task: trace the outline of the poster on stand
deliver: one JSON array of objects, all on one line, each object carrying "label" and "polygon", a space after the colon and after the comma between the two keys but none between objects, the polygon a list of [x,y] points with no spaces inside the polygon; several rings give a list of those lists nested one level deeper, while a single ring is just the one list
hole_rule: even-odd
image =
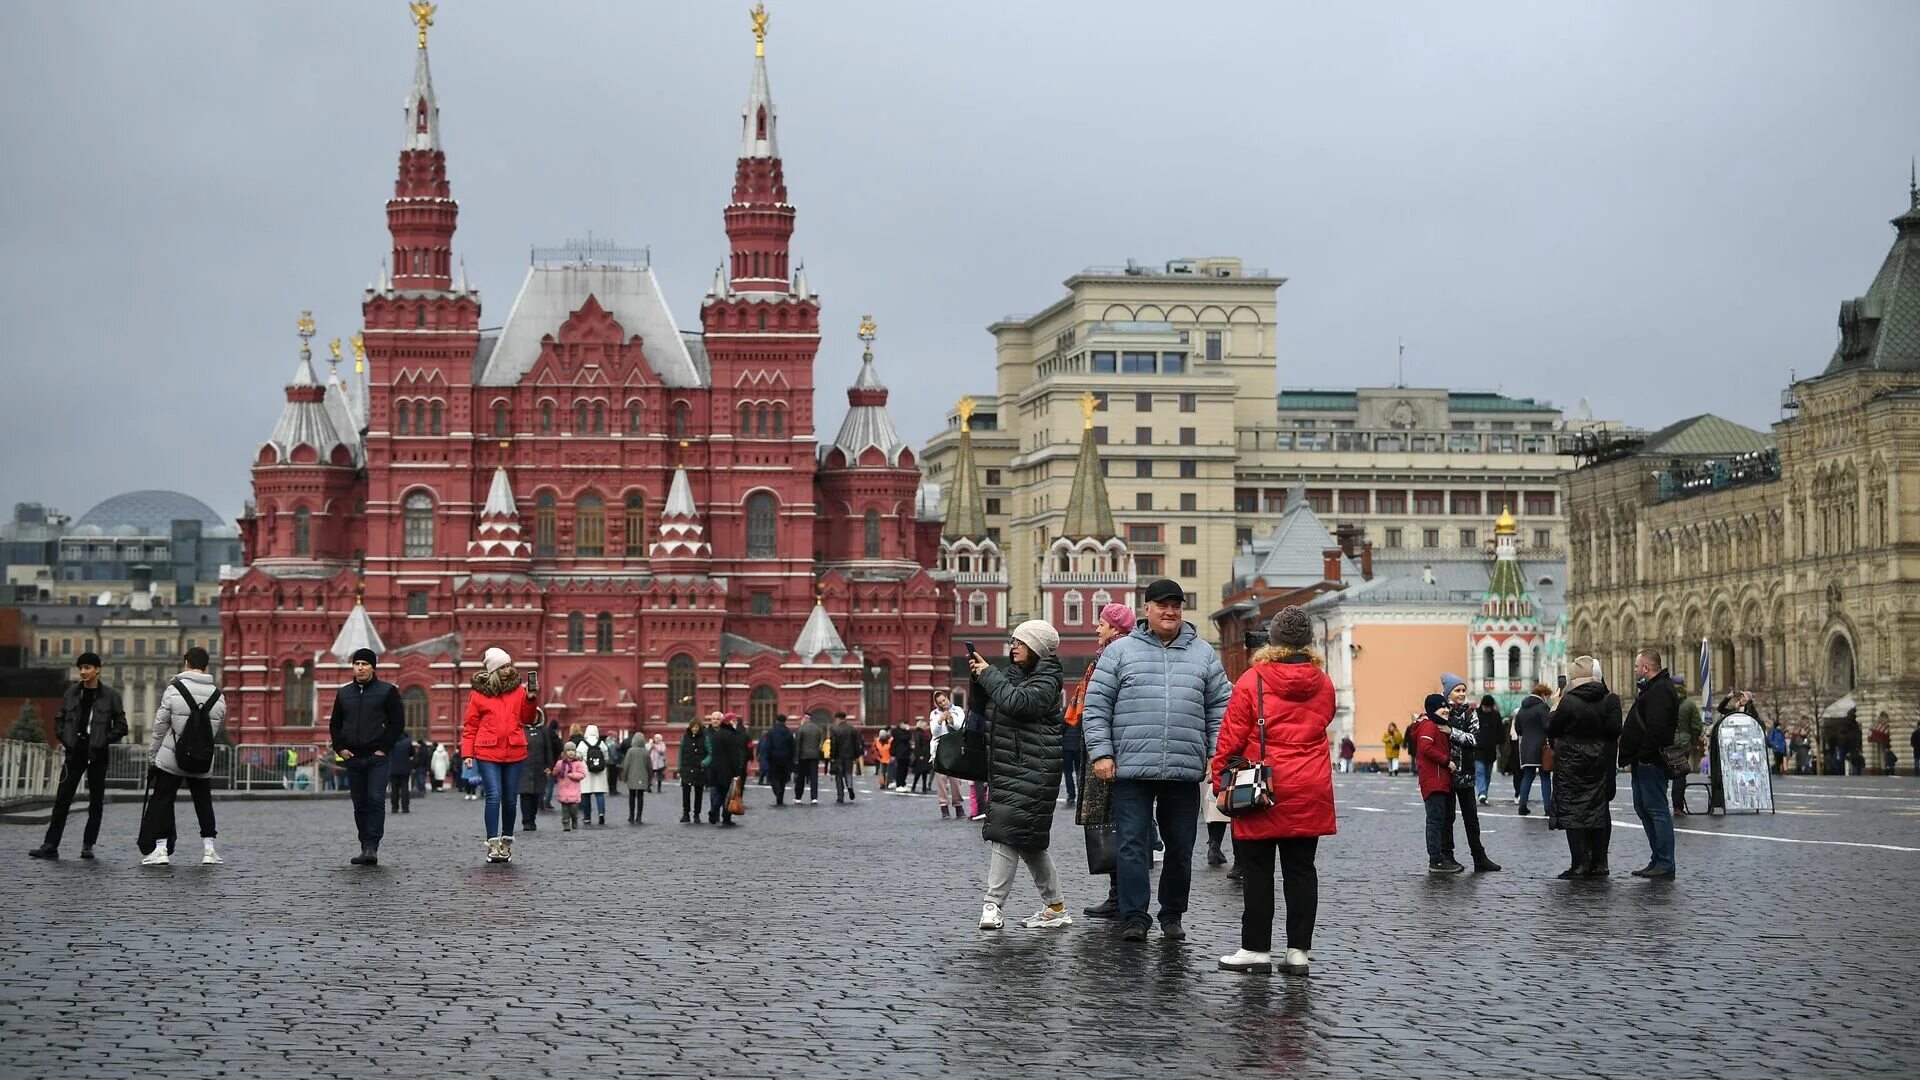
[{"label": "poster on stand", "polygon": [[1766,733],[1756,719],[1743,713],[1734,713],[1721,718],[1712,726],[1710,744],[1714,803],[1726,813],[1774,811],[1770,766],[1770,753],[1766,744]]}]

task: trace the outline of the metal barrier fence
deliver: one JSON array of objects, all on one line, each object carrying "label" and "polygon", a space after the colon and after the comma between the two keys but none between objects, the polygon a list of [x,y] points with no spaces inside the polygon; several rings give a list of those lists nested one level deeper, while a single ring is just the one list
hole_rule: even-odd
[{"label": "metal barrier fence", "polygon": [[49,797],[54,794],[60,777],[61,757],[52,747],[42,743],[8,740],[0,742],[0,804]]},{"label": "metal barrier fence", "polygon": [[[321,792],[321,779],[329,750],[321,743],[294,744],[244,744],[237,746],[217,745],[210,781],[215,790],[273,790]],[[66,756],[62,749],[41,743],[0,739],[0,804],[50,798],[56,793]],[[147,744],[115,744],[108,748],[107,789],[144,792],[148,788],[149,757]]]},{"label": "metal barrier fence", "polygon": [[243,744],[233,747],[231,785],[234,789],[245,790],[265,789],[269,790],[320,791],[321,762],[328,756],[328,748],[321,743],[300,744]]}]

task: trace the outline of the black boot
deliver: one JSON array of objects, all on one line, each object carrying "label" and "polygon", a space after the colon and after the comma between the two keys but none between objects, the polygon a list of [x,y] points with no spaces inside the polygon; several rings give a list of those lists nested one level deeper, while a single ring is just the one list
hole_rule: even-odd
[{"label": "black boot", "polygon": [[1473,869],[1477,872],[1498,872],[1503,868],[1487,856],[1486,852],[1482,849],[1473,851]]},{"label": "black boot", "polygon": [[1212,866],[1224,865],[1228,860],[1222,851],[1220,844],[1216,841],[1209,841],[1207,855],[1207,865]]}]

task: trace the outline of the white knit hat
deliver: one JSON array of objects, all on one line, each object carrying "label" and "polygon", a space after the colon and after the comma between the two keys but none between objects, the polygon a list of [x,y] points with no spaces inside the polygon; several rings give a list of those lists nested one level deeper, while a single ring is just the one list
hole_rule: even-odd
[{"label": "white knit hat", "polygon": [[1060,636],[1057,630],[1044,620],[1028,620],[1015,628],[1010,636],[1025,644],[1040,658],[1051,656],[1059,646]]},{"label": "white knit hat", "polygon": [[511,658],[505,650],[497,647],[490,647],[485,651],[483,659],[483,667],[486,672],[491,673],[511,664]]}]

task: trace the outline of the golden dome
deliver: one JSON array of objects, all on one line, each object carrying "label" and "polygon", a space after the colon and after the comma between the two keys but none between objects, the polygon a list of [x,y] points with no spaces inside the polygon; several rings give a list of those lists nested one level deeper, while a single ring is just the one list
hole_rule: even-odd
[{"label": "golden dome", "polygon": [[1517,521],[1511,513],[1510,507],[1503,506],[1503,510],[1496,522],[1495,527],[1496,535],[1513,535],[1517,530]]}]

